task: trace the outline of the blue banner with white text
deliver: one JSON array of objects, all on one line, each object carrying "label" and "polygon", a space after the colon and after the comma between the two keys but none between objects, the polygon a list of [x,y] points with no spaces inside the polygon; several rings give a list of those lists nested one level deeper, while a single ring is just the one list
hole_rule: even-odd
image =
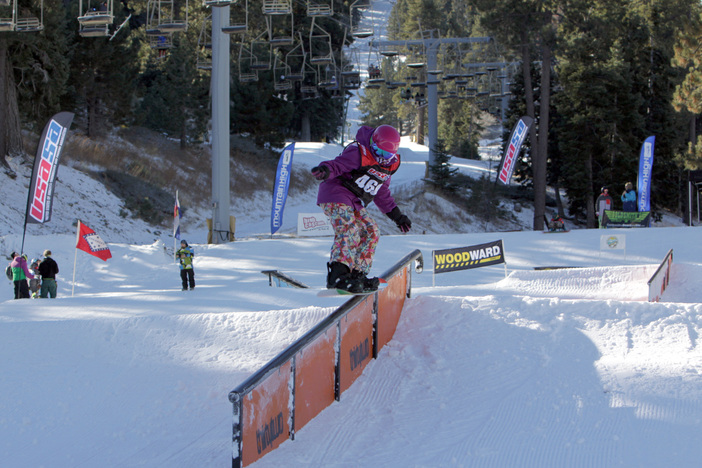
[{"label": "blue banner with white text", "polygon": [[292,143],[284,148],[281,154],[278,165],[276,175],[273,193],[273,198],[271,216],[271,236],[282,226],[283,212],[287,197],[290,179],[292,162],[293,163],[294,143]]},{"label": "blue banner with white text", "polygon": [[638,212],[646,212],[650,211],[650,195],[652,168],[654,159],[654,152],[655,136],[650,136],[645,141],[641,148],[637,187],[638,193]]}]

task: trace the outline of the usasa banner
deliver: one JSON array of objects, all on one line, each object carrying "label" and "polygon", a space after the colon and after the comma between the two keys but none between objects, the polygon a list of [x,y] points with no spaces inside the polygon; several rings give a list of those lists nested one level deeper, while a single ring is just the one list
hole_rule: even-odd
[{"label": "usasa banner", "polygon": [[601,225],[605,228],[644,228],[650,226],[650,212],[628,212],[609,210],[605,210]]},{"label": "usasa banner", "polygon": [[53,116],[44,129],[38,147],[35,159],[32,177],[30,184],[26,213],[26,223],[39,223],[50,222],[53,202],[54,185],[62,149],[66,134],[71,125],[74,113],[62,112]]},{"label": "usasa banner", "polygon": [[435,274],[476,268],[498,264],[505,263],[504,253],[502,240],[498,240],[490,243],[458,248],[432,251]]},{"label": "usasa banner", "polygon": [[516,124],[510,136],[508,146],[501,163],[497,178],[501,182],[506,185],[509,185],[518,156],[530,126],[533,122],[532,118],[524,115]]}]

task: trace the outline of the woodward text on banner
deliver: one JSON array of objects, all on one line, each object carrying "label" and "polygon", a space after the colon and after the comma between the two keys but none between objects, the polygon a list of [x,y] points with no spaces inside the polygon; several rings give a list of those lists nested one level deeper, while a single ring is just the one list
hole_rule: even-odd
[{"label": "woodward text on banner", "polygon": [[463,270],[504,263],[505,261],[502,239],[494,242],[465,247],[433,251],[434,274]]},{"label": "woodward text on banner", "polygon": [[271,216],[271,236],[282,226],[283,212],[288,193],[294,149],[294,142],[283,149],[278,164],[274,186],[272,207]]}]

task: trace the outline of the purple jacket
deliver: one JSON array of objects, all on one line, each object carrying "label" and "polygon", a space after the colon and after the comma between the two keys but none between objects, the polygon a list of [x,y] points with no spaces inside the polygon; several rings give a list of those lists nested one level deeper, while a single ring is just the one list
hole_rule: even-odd
[{"label": "purple jacket", "polygon": [[17,256],[11,261],[10,265],[13,270],[13,279],[14,281],[26,279],[21,277],[21,272],[24,273],[24,276],[29,279],[33,279],[34,275],[29,271],[27,264],[23,257]]},{"label": "purple jacket", "polygon": [[[366,146],[370,146],[370,138],[374,128],[367,126],[361,126],[356,135],[356,142],[349,145],[335,159],[322,162],[320,165],[325,165],[329,170],[329,177],[320,184],[317,199],[317,205],[325,203],[340,203],[352,206],[356,211],[364,206],[360,199],[342,184],[339,176],[347,175],[353,170],[361,167],[361,153],[358,147],[359,143]],[[391,177],[388,177],[379,190],[373,201],[382,213],[388,213],[397,206],[389,188]]]}]

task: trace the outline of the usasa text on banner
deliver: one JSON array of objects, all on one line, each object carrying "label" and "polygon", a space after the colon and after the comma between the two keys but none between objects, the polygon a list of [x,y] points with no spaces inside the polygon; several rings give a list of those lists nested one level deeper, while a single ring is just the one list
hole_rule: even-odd
[{"label": "usasa text on banner", "polygon": [[271,236],[282,226],[283,212],[287,197],[290,179],[292,160],[293,162],[294,143],[290,143],[282,152],[279,160],[274,187],[271,217]]},{"label": "usasa text on banner", "polygon": [[509,186],[516,161],[527,133],[533,121],[532,117],[522,116],[516,124],[511,134],[506,152],[504,154],[500,168],[498,172],[498,180],[504,184]]},{"label": "usasa text on banner", "polygon": [[35,159],[32,177],[30,184],[26,214],[26,223],[43,223],[50,220],[53,202],[54,183],[58,168],[60,156],[66,134],[72,122],[74,113],[62,112],[53,116],[44,129],[38,147]]},{"label": "usasa text on banner", "polygon": [[650,211],[650,196],[652,169],[654,157],[655,136],[650,136],[645,141],[641,149],[640,155],[637,190],[638,188],[638,212],[645,212]]},{"label": "usasa text on banner", "polygon": [[505,262],[502,239],[494,242],[466,247],[433,251],[434,274],[476,268],[503,263]]}]

